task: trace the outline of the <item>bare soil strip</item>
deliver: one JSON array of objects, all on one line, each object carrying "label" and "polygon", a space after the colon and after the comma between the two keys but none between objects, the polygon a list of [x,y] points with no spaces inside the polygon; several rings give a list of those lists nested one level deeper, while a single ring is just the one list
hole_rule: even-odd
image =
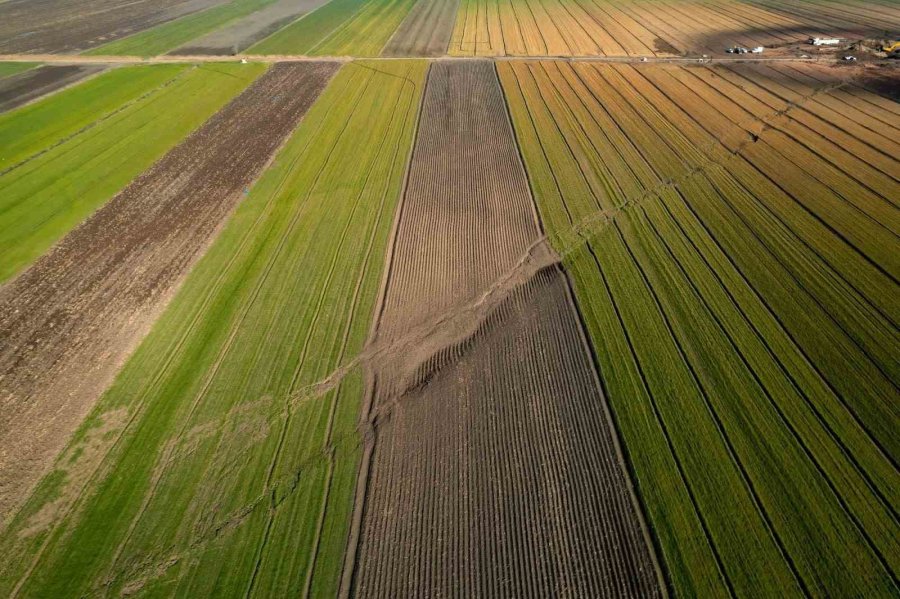
[{"label": "bare soil strip", "polygon": [[383,56],[438,56],[446,54],[454,28],[459,0],[419,0],[401,24],[383,51]]},{"label": "bare soil strip", "polygon": [[331,63],[278,64],[68,236],[30,268],[0,290],[0,522],[8,515],[44,472],[167,303],[185,275],[216,234],[219,227],[305,113],[339,65]]},{"label": "bare soil strip", "polygon": [[234,23],[192,41],[168,54],[175,55],[220,55],[237,54],[301,16],[314,10],[327,2],[327,0],[281,0]]},{"label": "bare soil strip", "polygon": [[8,0],[0,3],[0,52],[49,53],[82,51],[171,20],[221,3],[225,0],[136,0],[125,2],[118,0]]},{"label": "bare soil strip", "polygon": [[[493,67],[486,62],[432,64],[381,310],[374,335],[377,343],[389,342],[443,314],[452,314],[502,284],[507,295],[498,303],[487,302],[471,333],[441,347],[422,349],[412,369],[370,363],[368,400],[361,419],[369,443],[359,481],[362,503],[358,548],[351,537],[353,591],[362,596],[388,597],[403,596],[657,596],[663,593],[655,562],[622,460],[607,408],[564,274],[546,249]],[[522,256],[543,266],[522,271]],[[508,272],[529,274],[505,284]]]},{"label": "bare soil strip", "polygon": [[62,66],[48,65],[29,70],[7,78],[0,80],[0,113],[16,108],[48,94],[61,89],[81,80],[86,77],[104,70],[103,65],[74,65]]}]

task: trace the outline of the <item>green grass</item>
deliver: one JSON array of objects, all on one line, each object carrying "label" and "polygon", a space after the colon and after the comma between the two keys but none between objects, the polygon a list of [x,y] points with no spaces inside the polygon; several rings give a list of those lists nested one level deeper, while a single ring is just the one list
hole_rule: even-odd
[{"label": "green grass", "polygon": [[[362,443],[356,427],[364,380],[357,370],[318,392],[313,385],[353,358],[365,344],[379,286],[387,241],[399,198],[427,63],[395,62],[375,65],[349,64],[339,72],[245,200],[59,460],[57,470],[47,477],[0,537],[0,594],[6,595],[21,578],[24,596],[61,596],[142,590],[147,595],[210,596],[297,596],[308,583],[312,596],[334,596],[340,576]],[[102,467],[86,479],[102,458]]]},{"label": "green grass", "polygon": [[11,76],[28,70],[37,67],[40,63],[10,62],[0,62],[0,78]]},{"label": "green grass", "polygon": [[332,0],[326,4],[251,47],[246,53],[262,55],[299,54],[326,56],[377,56],[414,4],[414,0]]},{"label": "green grass", "polygon": [[[0,281],[7,279],[24,268],[152,164],[170,148],[201,124],[263,72],[264,65],[221,64],[209,66],[147,67],[112,73],[109,80],[93,82],[89,91],[78,88],[22,111],[12,113],[5,132],[10,135],[23,130],[26,138],[23,148],[13,141],[19,155],[32,155],[35,151],[46,150],[28,161],[0,176]],[[122,109],[104,113],[116,106],[99,97],[112,81],[121,81],[131,90],[127,95],[113,92]],[[87,99],[100,112],[84,113],[74,99]],[[53,114],[67,115],[58,126],[52,119]],[[51,131],[35,129],[48,119]],[[85,128],[90,118],[98,119],[94,126]],[[75,106],[71,116],[64,109]]]},{"label": "green grass", "polygon": [[[725,122],[726,109],[700,102],[686,91],[699,89],[699,81],[680,89],[667,80],[673,70],[543,63],[530,65],[506,63],[498,66],[542,219],[573,280],[578,303],[596,351],[600,372],[650,523],[675,593],[684,596],[769,596],[893,596],[896,592],[900,530],[894,511],[900,497],[896,447],[886,427],[897,426],[897,368],[887,357],[900,351],[897,331],[875,307],[887,300],[876,295],[894,284],[864,268],[848,245],[847,230],[857,226],[850,212],[837,211],[829,229],[810,218],[802,198],[786,197],[771,185],[764,162],[751,163],[718,141],[739,130],[745,120]],[[785,144],[777,176],[802,178],[804,148]],[[844,274],[857,268],[857,287],[848,286]],[[797,235],[816,237],[827,255]],[[835,171],[847,193],[853,186]],[[776,135],[763,130],[762,143]]]},{"label": "green grass", "polygon": [[277,0],[232,0],[231,2],[194,13],[92,49],[85,53],[86,55],[131,56],[153,57],[168,52],[214,30],[227,25],[267,6]]},{"label": "green grass", "polygon": [[134,101],[142,95],[170,81],[185,70],[185,65],[156,65],[119,68],[109,71],[80,84],[13,111],[0,115],[0,171],[5,170],[49,148],[86,127],[101,121],[123,106]]}]

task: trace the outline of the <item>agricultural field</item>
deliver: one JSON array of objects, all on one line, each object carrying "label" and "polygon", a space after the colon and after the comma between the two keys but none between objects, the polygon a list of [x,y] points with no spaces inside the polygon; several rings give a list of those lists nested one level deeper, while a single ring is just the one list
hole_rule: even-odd
[{"label": "agricultural field", "polygon": [[114,56],[131,55],[150,57],[165,53],[221,27],[232,23],[272,4],[273,0],[231,0],[230,2],[216,5],[208,9],[194,13],[127,37],[92,49],[87,55],[110,55]]},{"label": "agricultural field", "polygon": [[[0,351],[0,388],[9,409],[0,420],[0,445],[9,448],[0,457],[0,512],[7,512],[22,496],[11,489],[29,489],[47,468],[112,379],[118,368],[145,334],[197,256],[201,254],[233,208],[323,88],[336,68],[335,64],[277,64],[145,172],[14,281],[0,289],[0,336],[5,350]],[[86,380],[82,369],[84,363],[99,364]],[[91,264],[88,273],[74,265]]]},{"label": "agricultural field", "polygon": [[87,77],[103,71],[104,65],[51,65],[28,68],[34,66],[28,63],[9,63],[4,66],[24,66],[26,69],[4,69],[9,75],[0,78],[0,113],[8,111],[78,82]]},{"label": "agricultural field", "polygon": [[86,50],[99,45],[215,5],[223,0],[140,0],[129,2],[114,0],[6,0],[0,3],[0,53],[73,53]]},{"label": "agricultural field", "polygon": [[37,67],[39,63],[29,63],[25,62],[17,63],[6,63],[0,62],[0,80],[28,70]]},{"label": "agricultural field", "polygon": [[447,53],[457,13],[458,0],[419,0],[412,8],[382,51],[383,56],[439,56]]},{"label": "agricultural field", "polygon": [[412,0],[332,0],[326,4],[250,48],[247,54],[270,54],[274,55],[295,54],[318,56],[378,56],[416,2]]},{"label": "agricultural field", "polygon": [[0,141],[5,149],[0,185],[0,281],[7,280],[33,261],[76,225],[92,213],[175,144],[223,106],[264,70],[262,65],[225,64],[221,65],[161,65],[118,69],[42,101],[0,116]]},{"label": "agricultural field", "polygon": [[856,38],[885,35],[885,31],[900,31],[900,10],[880,3],[856,0],[846,3],[808,2],[718,0],[691,1],[679,0],[502,0],[460,0],[460,8],[448,54],[456,56],[623,56],[722,55],[726,47],[738,44],[748,47],[784,45],[803,41],[812,36],[830,36]]},{"label": "agricultural field", "polygon": [[506,63],[498,66],[539,207],[553,245],[563,256],[600,363],[600,372],[675,590],[686,595],[813,593],[834,596],[888,596],[895,592],[898,554],[897,393],[900,338],[897,328],[898,214],[900,175],[892,124],[898,124],[896,107],[846,80],[837,80],[833,68],[779,66],[723,68],[541,63]]},{"label": "agricultural field", "polygon": [[900,12],[892,0],[0,0],[0,597],[341,597],[631,598],[900,597]]},{"label": "agricultural field", "polygon": [[322,6],[328,0],[278,0],[251,14],[230,24],[191,41],[171,52],[171,54],[190,55],[210,55],[236,53],[243,51],[255,43],[267,37],[301,16]]},{"label": "agricultural field", "polygon": [[[369,386],[360,421],[367,436],[357,502],[361,528],[358,553],[349,569],[357,594],[368,597],[444,596],[459,592],[467,596],[548,596],[563,586],[574,596],[661,596],[660,579],[622,464],[605,404],[565,278],[552,255],[540,242],[540,229],[492,63],[471,61],[464,63],[435,63],[431,67],[406,189],[394,239],[382,305],[374,329],[374,343],[394,348],[369,366]],[[422,339],[404,351],[404,339],[412,335]],[[534,547],[556,547],[555,552],[534,551]]]},{"label": "agricultural field", "polygon": [[376,69],[362,62],[343,66],[185,282],[165,313],[61,455],[54,470],[10,522],[0,541],[4,551],[0,592],[34,596],[154,593],[200,596],[334,594],[339,583],[361,439],[354,426],[362,394],[362,376],[352,371],[326,387],[311,386],[360,351],[366,337],[381,274],[381,266],[409,154],[426,63],[395,62]]}]

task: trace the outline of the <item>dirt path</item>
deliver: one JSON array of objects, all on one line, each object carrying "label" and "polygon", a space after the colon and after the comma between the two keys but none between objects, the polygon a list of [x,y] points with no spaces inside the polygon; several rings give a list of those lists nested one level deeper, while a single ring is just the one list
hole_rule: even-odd
[{"label": "dirt path", "polygon": [[387,343],[445,313],[455,313],[499,285],[503,288],[500,301],[484,302],[463,333],[439,346],[426,345],[407,363],[371,363],[369,399],[361,421],[369,442],[361,471],[358,544],[349,565],[354,593],[366,597],[424,596],[656,596],[662,593],[655,563],[633,497],[596,374],[563,273],[544,243],[491,62],[442,63],[432,65],[374,342]]},{"label": "dirt path", "polygon": [[0,289],[0,495],[0,522],[26,496],[166,305],[186,273],[215,236],[218,229],[338,68],[336,63],[275,65],[273,68],[17,278]]}]

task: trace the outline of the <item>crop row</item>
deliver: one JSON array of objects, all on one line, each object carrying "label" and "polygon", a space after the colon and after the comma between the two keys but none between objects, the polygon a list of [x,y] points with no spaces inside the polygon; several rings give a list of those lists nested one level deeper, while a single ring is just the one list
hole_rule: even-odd
[{"label": "crop row", "polygon": [[61,456],[56,467],[3,532],[3,593],[45,596],[143,591],[216,596],[334,594],[339,580],[359,455],[359,441],[355,426],[362,387],[360,373],[350,372],[322,389],[316,385],[362,349],[373,309],[385,247],[408,155],[426,65],[409,61],[378,66],[355,63],[341,70],[189,277],[172,303]]},{"label": "crop row", "polygon": [[[765,89],[768,79],[742,70],[509,63],[499,68],[538,204],[556,246],[564,253],[631,464],[674,589],[682,594],[824,594],[886,596],[897,591],[897,447],[890,429],[896,421],[897,351],[900,346],[896,326],[896,242],[885,235],[897,213],[876,188],[895,189],[891,176],[876,177],[868,188],[835,164],[844,150],[793,118],[794,111],[818,120],[809,105],[827,101],[828,85],[805,86],[807,101],[781,107]],[[754,104],[757,96],[773,104]]]}]

